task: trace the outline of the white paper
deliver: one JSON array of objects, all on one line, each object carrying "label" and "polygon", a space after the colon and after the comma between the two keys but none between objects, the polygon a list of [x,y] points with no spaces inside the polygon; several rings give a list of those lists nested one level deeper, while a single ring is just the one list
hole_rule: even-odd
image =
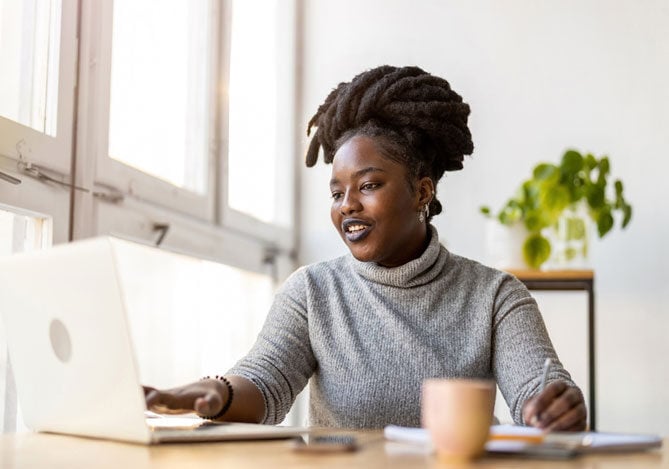
[{"label": "white paper", "polygon": [[[538,428],[510,425],[492,425],[489,432],[498,438],[486,442],[486,450],[497,452],[521,452],[533,444],[515,439],[512,437],[527,436],[540,436],[545,433],[545,443],[550,445],[563,444],[570,447],[578,452],[586,452],[600,450],[632,450],[658,447],[662,446],[662,438],[656,435],[647,435],[612,433],[582,432],[578,433],[546,433]],[[396,426],[385,426],[384,435],[387,440],[426,446],[432,445],[427,429]],[[504,434],[510,436],[508,440],[500,439]]]}]

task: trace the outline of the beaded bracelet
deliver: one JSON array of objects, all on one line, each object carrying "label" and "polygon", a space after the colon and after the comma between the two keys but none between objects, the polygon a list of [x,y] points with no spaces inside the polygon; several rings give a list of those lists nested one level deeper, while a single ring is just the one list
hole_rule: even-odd
[{"label": "beaded bracelet", "polygon": [[[226,402],[223,406],[220,412],[214,415],[210,416],[200,416],[204,419],[211,420],[216,420],[222,417],[229,409],[232,403],[233,397],[233,388],[229,380],[223,376],[215,375],[214,379],[221,381],[227,386],[228,392],[228,398]],[[202,380],[213,379],[209,376],[206,376],[202,378]]]}]

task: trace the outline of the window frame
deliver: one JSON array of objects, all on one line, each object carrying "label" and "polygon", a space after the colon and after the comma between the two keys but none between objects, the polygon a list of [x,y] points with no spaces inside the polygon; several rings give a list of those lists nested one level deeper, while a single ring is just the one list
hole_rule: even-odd
[{"label": "window frame", "polygon": [[[89,182],[102,189],[110,189],[114,192],[152,204],[169,207],[177,212],[208,221],[213,221],[215,210],[216,178],[216,112],[214,100],[209,100],[208,115],[207,189],[203,195],[178,187],[173,184],[129,166],[108,156],[110,104],[111,67],[113,15],[113,1],[87,3],[84,7],[87,11],[82,20],[92,22],[81,26],[89,35],[97,32],[97,36],[85,38],[89,43],[86,60],[90,66],[80,68],[80,78],[90,84],[90,91],[81,97],[86,104],[82,117],[92,119],[92,123],[86,131],[89,137],[94,135],[90,142],[88,151],[95,155],[93,178]],[[215,90],[218,64],[218,35],[215,28],[220,7],[217,2],[212,1],[210,18],[211,34],[210,69],[209,73],[208,94],[212,96]]]},{"label": "window frame", "polygon": [[[69,175],[71,168],[75,94],[77,81],[77,59],[78,55],[77,22],[78,5],[76,0],[61,0],[61,17],[59,65],[58,70],[58,96],[56,130],[56,137],[51,136],[7,118],[0,116],[0,154],[18,167],[12,169],[17,174],[21,172],[18,166],[19,162],[35,164],[61,175]],[[6,162],[4,167],[12,166]]]},{"label": "window frame", "polygon": [[[291,34],[278,36],[277,40],[282,40],[277,46],[279,56],[286,57],[286,61],[290,66],[280,68],[278,88],[285,92],[278,93],[277,107],[282,110],[284,118],[277,120],[277,156],[278,160],[276,179],[277,183],[275,198],[286,197],[285,205],[288,213],[287,227],[262,221],[250,215],[234,209],[228,204],[229,152],[229,135],[228,131],[229,101],[226,93],[221,93],[220,97],[221,121],[219,127],[222,142],[220,154],[222,162],[219,174],[221,191],[219,197],[218,217],[225,228],[254,236],[263,241],[275,243],[281,249],[293,250],[295,246],[296,194],[296,175],[294,158],[297,139],[295,134],[297,99],[297,72],[297,0],[282,0],[276,21],[284,23]],[[226,32],[221,38],[221,49],[226,51],[221,60],[220,74],[228,84],[230,77],[231,40],[232,7],[231,2],[225,2],[222,23]],[[287,195],[281,191],[281,184],[291,186]]]},{"label": "window frame", "polygon": [[[212,30],[218,34],[212,47],[210,118],[210,191],[203,200],[193,193],[131,168],[109,169],[100,160],[107,158],[113,2],[82,2],[81,33],[75,183],[79,186],[93,189],[98,195],[74,190],[73,239],[109,234],[152,244],[157,238],[156,225],[169,225],[162,247],[180,252],[203,257],[258,272],[264,272],[273,261],[277,278],[285,278],[294,268],[296,201],[296,174],[294,160],[297,138],[295,133],[296,87],[296,53],[297,9],[295,0],[285,0],[276,21],[286,21],[286,28],[292,32],[285,39],[282,50],[287,54],[282,86],[287,91],[283,97],[284,112],[279,133],[284,172],[276,177],[286,188],[290,217],[285,227],[263,222],[227,207],[227,127],[228,111],[226,93],[230,52],[231,0],[213,1]],[[111,160],[120,167],[126,165]]]}]

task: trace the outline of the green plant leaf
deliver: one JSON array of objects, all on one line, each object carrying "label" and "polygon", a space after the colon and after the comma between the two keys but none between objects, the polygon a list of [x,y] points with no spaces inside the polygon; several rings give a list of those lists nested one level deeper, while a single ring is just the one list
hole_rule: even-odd
[{"label": "green plant leaf", "polygon": [[565,250],[564,255],[566,260],[569,261],[573,260],[578,254],[578,252],[575,248],[571,247],[569,247]]},{"label": "green plant leaf", "polygon": [[560,185],[556,185],[554,186],[548,187],[542,192],[541,202],[544,207],[544,210],[551,212],[550,217],[552,219],[556,219],[559,215],[571,202],[571,197],[568,189]]},{"label": "green plant leaf", "polygon": [[598,233],[600,238],[604,237],[613,227],[614,223],[614,220],[608,207],[599,212],[597,219],[597,223]]},{"label": "green plant leaf", "polygon": [[[539,233],[545,228],[554,226],[569,206],[575,205],[585,198],[588,216],[597,224],[599,237],[603,237],[614,227],[616,210],[622,213],[622,229],[628,225],[632,217],[632,206],[625,200],[623,183],[619,180],[613,181],[613,191],[609,185],[610,161],[606,155],[599,159],[591,153],[583,154],[573,149],[569,149],[563,154],[559,165],[540,161],[533,169],[531,177],[521,183],[514,197],[508,200],[495,217],[506,226],[519,222],[523,223],[530,232]],[[573,224],[569,228],[569,237],[578,238],[584,231],[584,227]],[[483,215],[490,217],[494,216],[489,207],[483,206],[479,208]]]},{"label": "green plant leaf", "polygon": [[523,216],[523,211],[520,205],[516,199],[512,199],[507,202],[506,206],[502,209],[498,215],[498,219],[502,224],[506,225],[510,225],[520,220]]},{"label": "green plant leaf", "polygon": [[593,170],[593,169],[597,167],[597,159],[591,154],[589,153],[585,156],[584,161],[584,167],[587,172],[589,172]]},{"label": "green plant leaf", "polygon": [[540,193],[539,184],[537,181],[532,180],[528,180],[523,183],[521,190],[521,195],[520,199],[524,202],[523,205],[527,207],[532,207],[536,205],[536,201]]},{"label": "green plant leaf", "polygon": [[605,186],[598,183],[594,184],[591,184],[586,187],[586,198],[591,209],[597,210],[602,208],[605,204]]},{"label": "green plant leaf", "polygon": [[526,263],[533,268],[538,268],[550,257],[551,249],[549,241],[539,233],[533,233],[528,236],[523,245],[523,255]]},{"label": "green plant leaf", "polygon": [[620,198],[622,196],[623,192],[623,184],[621,180],[616,180],[614,184],[615,190],[616,198]]},{"label": "green plant leaf", "polygon": [[585,239],[586,233],[586,225],[584,220],[581,217],[575,216],[564,219],[564,223],[566,224],[565,231],[565,239],[568,241],[574,241],[581,240]]},{"label": "green plant leaf", "polygon": [[632,208],[629,204],[625,203],[622,208],[623,212],[623,215],[622,228],[625,228],[629,223],[631,219],[632,215]]},{"label": "green plant leaf", "polygon": [[543,211],[540,209],[534,209],[526,212],[524,218],[524,223],[529,232],[538,231],[551,225],[553,220],[547,216],[547,212]]},{"label": "green plant leaf", "polygon": [[579,172],[583,167],[584,160],[582,155],[578,152],[574,150],[567,150],[564,154],[560,166],[561,171],[565,174],[575,174]]},{"label": "green plant leaf", "polygon": [[598,166],[599,168],[599,179],[606,179],[610,171],[610,163],[608,157],[605,156],[600,159]]},{"label": "green plant leaf", "polygon": [[534,179],[541,180],[545,180],[553,178],[557,178],[559,175],[558,169],[555,165],[548,163],[541,163],[535,167],[533,171],[533,175]]}]

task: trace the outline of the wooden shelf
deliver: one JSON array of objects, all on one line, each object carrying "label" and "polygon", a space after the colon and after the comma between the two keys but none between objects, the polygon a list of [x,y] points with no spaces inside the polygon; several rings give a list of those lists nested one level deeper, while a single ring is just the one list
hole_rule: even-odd
[{"label": "wooden shelf", "polygon": [[515,276],[520,280],[532,280],[536,279],[547,280],[592,280],[594,277],[594,271],[586,269],[582,270],[545,270],[523,269],[505,269],[505,271]]}]

